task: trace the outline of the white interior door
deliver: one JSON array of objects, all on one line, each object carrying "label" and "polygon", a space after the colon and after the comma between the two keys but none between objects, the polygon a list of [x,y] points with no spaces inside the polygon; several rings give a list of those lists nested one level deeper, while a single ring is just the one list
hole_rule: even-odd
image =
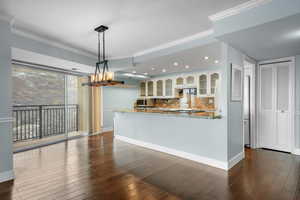
[{"label": "white interior door", "polygon": [[261,96],[260,107],[260,139],[261,147],[277,150],[291,152],[291,123],[290,116],[291,108],[290,103],[291,105],[290,95],[291,91],[290,78],[290,63],[279,63],[277,64],[273,64],[265,65],[261,66],[261,81],[260,79],[261,87],[261,91],[260,98]]}]

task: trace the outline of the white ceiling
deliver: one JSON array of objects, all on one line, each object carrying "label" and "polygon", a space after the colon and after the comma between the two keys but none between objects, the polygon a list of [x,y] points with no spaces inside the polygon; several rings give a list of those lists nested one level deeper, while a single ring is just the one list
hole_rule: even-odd
[{"label": "white ceiling", "polygon": [[[155,76],[173,73],[181,73],[206,69],[212,68],[216,66],[220,66],[222,62],[221,46],[221,42],[216,42],[202,46],[182,51],[178,53],[173,54],[152,59],[142,63],[136,64],[135,67],[126,69],[121,71],[132,73],[134,72],[137,74],[142,74],[147,73],[148,76]],[[175,61],[178,65],[176,66],[174,65]],[[185,68],[187,64],[190,68]],[[207,60],[205,59],[206,55],[208,58]],[[218,63],[214,63],[217,59]],[[165,69],[165,72],[162,70]]]},{"label": "white ceiling", "polygon": [[284,57],[291,56],[300,55],[300,14],[291,16],[275,21],[263,24],[255,27],[225,35],[220,37],[220,39],[228,43],[234,47],[241,50],[253,58],[259,61],[264,60]]},{"label": "white ceiling", "polygon": [[131,56],[136,53],[176,40],[210,29],[212,26],[208,16],[248,1],[249,0],[190,0],[186,1],[180,0],[154,0],[150,1],[134,0],[125,1],[121,0],[62,0],[0,0],[0,12],[13,17],[15,20],[14,28],[21,30],[56,41],[93,54],[97,53],[96,46],[97,36],[93,29],[101,24],[108,25],[110,28],[107,34],[107,49],[111,57],[117,58]]}]

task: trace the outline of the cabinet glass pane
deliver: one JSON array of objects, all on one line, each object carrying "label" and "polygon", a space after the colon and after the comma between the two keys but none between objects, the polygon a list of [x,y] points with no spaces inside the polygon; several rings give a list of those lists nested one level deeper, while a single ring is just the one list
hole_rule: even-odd
[{"label": "cabinet glass pane", "polygon": [[145,82],[141,82],[140,85],[140,96],[145,96],[146,90],[146,83]]},{"label": "cabinet glass pane", "polygon": [[281,67],[277,67],[277,109],[280,110],[285,110],[285,111],[289,109],[289,67],[283,66]]},{"label": "cabinet glass pane", "polygon": [[166,81],[166,90],[165,93],[166,91],[166,96],[172,96],[172,81],[173,80],[169,79],[167,80]]},{"label": "cabinet glass pane", "polygon": [[194,77],[192,76],[190,76],[186,78],[187,84],[194,84]]},{"label": "cabinet glass pane", "polygon": [[161,80],[157,81],[156,90],[157,88],[157,96],[163,96],[163,82],[164,81]]},{"label": "cabinet glass pane", "polygon": [[183,85],[183,78],[180,77],[176,79],[176,85]]},{"label": "cabinet glass pane", "polygon": [[207,75],[203,74],[204,75],[200,75],[199,78],[199,93],[200,95],[204,95],[207,94]]},{"label": "cabinet glass pane", "polygon": [[272,68],[268,68],[264,67],[266,68],[262,68],[261,73],[261,98],[262,108],[265,109],[272,109],[273,105],[272,99],[273,93],[272,88],[273,90],[273,83]]},{"label": "cabinet glass pane", "polygon": [[215,94],[216,87],[216,83],[219,78],[219,74],[218,73],[214,73],[210,75],[211,79],[211,82],[210,80],[211,84],[211,94]]},{"label": "cabinet glass pane", "polygon": [[153,81],[149,81],[148,83],[147,81],[148,91],[148,96],[153,96]]}]

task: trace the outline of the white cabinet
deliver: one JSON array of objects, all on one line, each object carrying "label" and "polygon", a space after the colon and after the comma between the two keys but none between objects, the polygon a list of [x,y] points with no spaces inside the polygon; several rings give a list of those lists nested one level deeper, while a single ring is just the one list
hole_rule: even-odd
[{"label": "white cabinet", "polygon": [[157,79],[153,79],[146,81],[140,82],[140,96],[143,97],[155,98],[166,97],[171,98],[176,96],[176,91],[184,87],[195,88],[197,89],[197,97],[214,97],[216,93],[216,87],[218,87],[220,82],[220,72],[210,71],[208,72],[200,72],[192,74],[180,75],[161,78]]},{"label": "white cabinet", "polygon": [[141,82],[140,85],[140,95],[141,97],[145,97],[146,95],[146,82]]},{"label": "white cabinet", "polygon": [[148,81],[147,84],[147,96],[154,96],[154,86],[153,81]]},{"label": "white cabinet", "polygon": [[216,73],[211,73],[210,76],[210,95],[215,95],[216,91],[217,84],[219,79],[219,75],[220,77],[219,73],[215,72]]},{"label": "white cabinet", "polygon": [[197,95],[203,97],[208,96],[208,75],[206,74],[202,74],[200,75],[199,76],[199,84],[198,91],[199,95]]},{"label": "white cabinet", "polygon": [[158,80],[156,83],[156,96],[160,97],[164,96],[163,91],[163,80]]},{"label": "white cabinet", "polygon": [[165,96],[171,97],[172,95],[173,97],[173,80],[171,79],[167,79],[165,82]]}]

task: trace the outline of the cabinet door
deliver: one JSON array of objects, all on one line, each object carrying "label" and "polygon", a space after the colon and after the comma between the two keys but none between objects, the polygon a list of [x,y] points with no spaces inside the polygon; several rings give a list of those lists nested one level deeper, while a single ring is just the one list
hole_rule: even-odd
[{"label": "cabinet door", "polygon": [[172,96],[173,94],[173,89],[172,91],[173,85],[171,84],[173,84],[171,79],[167,79],[166,81],[165,88],[165,96]]},{"label": "cabinet door", "polygon": [[153,85],[153,81],[148,81],[147,84],[148,92],[148,96],[153,96],[154,94],[153,90],[154,91]]},{"label": "cabinet door", "polygon": [[146,94],[146,83],[145,82],[141,82],[140,85],[140,96],[145,96]]},{"label": "cabinet door", "polygon": [[183,85],[183,83],[184,79],[182,77],[178,77],[176,80],[176,85]]},{"label": "cabinet door", "polygon": [[163,96],[163,81],[162,80],[158,80],[156,83],[156,92],[157,94],[155,95],[159,96]]},{"label": "cabinet door", "polygon": [[194,76],[188,76],[186,79],[186,83],[190,85],[194,84],[195,83],[195,79]]},{"label": "cabinet door", "polygon": [[217,82],[219,79],[219,74],[217,73],[214,73],[210,74],[210,93],[211,95],[215,95],[216,90]]},{"label": "cabinet door", "polygon": [[199,76],[199,95],[202,96],[206,96],[207,94],[208,78],[206,74],[203,74]]}]

